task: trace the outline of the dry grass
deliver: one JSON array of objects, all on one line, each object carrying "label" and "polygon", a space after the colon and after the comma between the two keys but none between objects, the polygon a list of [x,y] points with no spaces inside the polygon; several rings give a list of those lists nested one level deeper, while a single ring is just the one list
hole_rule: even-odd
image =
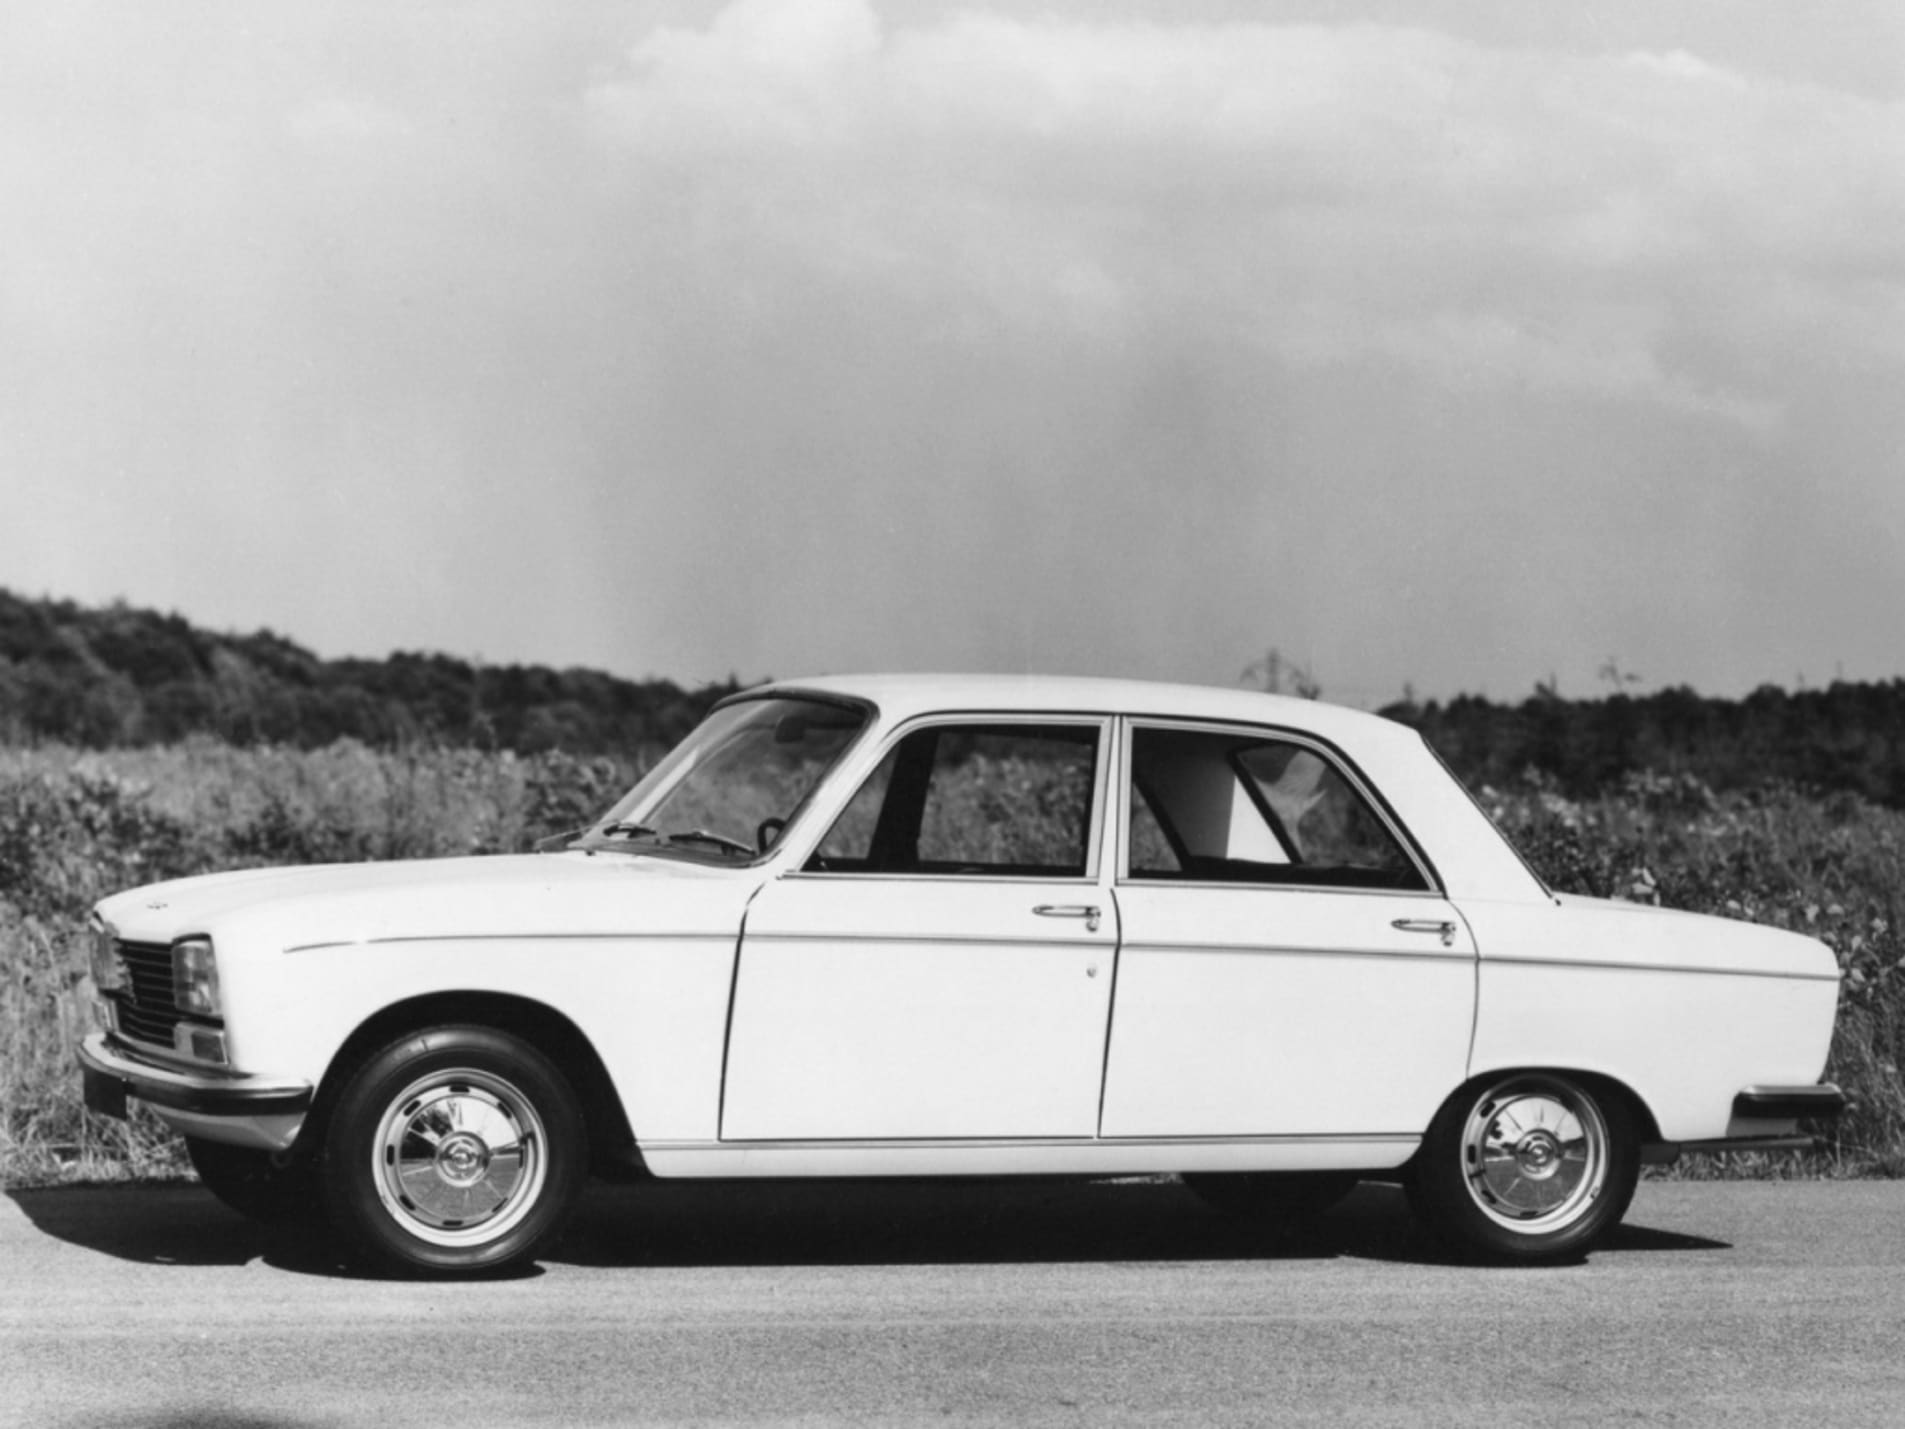
[{"label": "dry grass", "polygon": [[611,761],[419,748],[380,753],[348,741],[321,750],[239,749],[212,740],[166,748],[102,753],[53,748],[0,750],[0,1185],[174,1174],[184,1169],[181,1143],[143,1110],[128,1123],[91,1115],[81,1107],[75,1049],[89,1026],[85,917],[92,903],[109,892],[156,880],[223,868],[511,851],[594,817],[634,780],[635,771]]},{"label": "dry grass", "polygon": [[[636,770],[609,761],[422,748],[380,753],[347,741],[322,750],[244,749],[201,740],[158,750],[87,754],[59,748],[0,750],[0,1185],[164,1175],[184,1170],[179,1142],[143,1112],[128,1124],[92,1116],[81,1108],[74,1051],[87,1026],[85,912],[103,894],[144,882],[219,868],[507,851],[527,847],[536,837],[586,822],[633,782]],[[1738,1157],[1686,1164],[1677,1175],[1905,1175],[1905,942],[1905,815],[1846,795],[1812,796],[1786,786],[1720,797],[1693,780],[1636,776],[1595,800],[1567,801],[1539,782],[1484,794],[1484,802],[1556,887],[1762,921],[1808,931],[1833,946],[1848,975],[1829,1072],[1854,1098],[1825,1151],[1812,1159]]]},{"label": "dry grass", "polygon": [[[1593,800],[1571,801],[1536,779],[1513,791],[1482,790],[1483,804],[1556,888],[1771,924],[1815,936],[1834,949],[1845,977],[1827,1076],[1847,1091],[1851,1104],[1816,1155],[1804,1158],[1727,1157],[1719,1168],[1732,1175],[1905,1175],[1905,936],[1905,814],[1846,793],[1817,795],[1786,785],[1718,795],[1694,778],[1639,774]],[[1679,1174],[1713,1174],[1715,1163],[1696,1160]]]}]

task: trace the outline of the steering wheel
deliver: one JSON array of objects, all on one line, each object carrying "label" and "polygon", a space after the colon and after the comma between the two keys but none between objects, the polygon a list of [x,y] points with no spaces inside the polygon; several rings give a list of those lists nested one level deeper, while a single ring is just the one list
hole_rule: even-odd
[{"label": "steering wheel", "polygon": [[770,817],[760,821],[756,831],[756,839],[758,851],[764,853],[771,848],[785,828],[788,820],[778,817]]}]

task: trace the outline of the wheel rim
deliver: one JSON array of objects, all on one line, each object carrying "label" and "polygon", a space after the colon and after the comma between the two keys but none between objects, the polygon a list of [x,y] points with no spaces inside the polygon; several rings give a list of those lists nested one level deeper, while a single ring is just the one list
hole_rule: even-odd
[{"label": "wheel rim", "polygon": [[495,1241],[520,1222],[535,1205],[547,1176],[546,1133],[532,1101],[504,1077],[471,1069],[452,1069],[418,1079],[390,1102],[380,1122],[375,1149],[374,1181],[384,1209],[410,1234],[438,1246],[466,1247]]},{"label": "wheel rim", "polygon": [[1476,1205],[1495,1222],[1518,1233],[1541,1234],[1572,1225],[1593,1206],[1607,1182],[1610,1140],[1605,1120],[1593,1099],[1567,1082],[1546,1078],[1519,1078],[1494,1087],[1474,1104],[1463,1133],[1464,1181]]}]

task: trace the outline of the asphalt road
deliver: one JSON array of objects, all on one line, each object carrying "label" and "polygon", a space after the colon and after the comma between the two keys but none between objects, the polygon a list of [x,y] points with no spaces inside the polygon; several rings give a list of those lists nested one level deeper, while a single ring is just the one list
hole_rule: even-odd
[{"label": "asphalt road", "polygon": [[474,1284],[353,1279],[308,1239],[264,1236],[194,1186],[16,1192],[0,1201],[0,1423],[42,1426],[254,1426],[707,1423],[1588,1424],[1905,1425],[1905,1183],[1646,1183],[1616,1241],[1581,1264],[1534,1272],[1446,1264],[1417,1234],[1396,1192],[1366,1185],[1303,1243],[1278,1242],[1219,1221],[1173,1183],[999,1183],[868,1187],[596,1187],[568,1239],[541,1267],[515,1279]]}]

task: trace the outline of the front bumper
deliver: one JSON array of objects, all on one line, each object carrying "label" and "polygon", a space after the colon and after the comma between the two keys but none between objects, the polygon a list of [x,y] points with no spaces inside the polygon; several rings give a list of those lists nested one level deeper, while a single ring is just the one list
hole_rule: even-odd
[{"label": "front bumper", "polygon": [[291,1144],[311,1104],[314,1090],[309,1083],[295,1079],[181,1068],[157,1062],[111,1041],[103,1032],[86,1037],[79,1051],[86,1107],[96,1112],[124,1119],[129,1096],[151,1105],[165,1121],[183,1132],[213,1140],[281,1148]]}]

